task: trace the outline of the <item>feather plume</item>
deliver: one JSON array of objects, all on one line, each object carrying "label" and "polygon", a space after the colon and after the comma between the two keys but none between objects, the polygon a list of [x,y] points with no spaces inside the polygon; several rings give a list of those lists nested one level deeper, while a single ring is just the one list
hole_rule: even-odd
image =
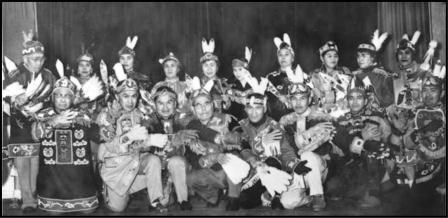
[{"label": "feather plume", "polygon": [[282,44],[282,40],[278,37],[275,37],[274,40],[274,44],[276,45],[277,49],[280,49],[280,45]]},{"label": "feather plume", "polygon": [[379,31],[378,29],[376,30],[375,31],[373,35],[372,41],[371,41],[374,46],[375,46],[376,50],[376,51],[380,50],[383,43],[386,39],[388,37],[388,33],[386,32],[382,33],[384,34],[379,35]]},{"label": "feather plume", "polygon": [[43,83],[42,74],[40,74],[36,77],[38,78],[33,79],[28,85],[25,94],[28,99],[29,98],[34,95],[37,90],[41,85]]},{"label": "feather plume", "polygon": [[139,89],[140,95],[145,102],[149,104],[151,103],[151,93],[143,89]]},{"label": "feather plume", "polygon": [[119,82],[124,80],[127,79],[127,76],[122,65],[123,64],[117,63],[116,63],[113,68],[114,71],[117,79],[118,81]]},{"label": "feather plume", "polygon": [[284,42],[290,46],[291,46],[291,41],[289,35],[286,33],[284,33],[283,36],[283,42]]},{"label": "feather plume", "polygon": [[3,89],[2,96],[3,98],[8,97],[14,98],[15,97],[24,93],[25,93],[25,90],[22,85],[21,86],[18,82],[14,82],[7,86]]},{"label": "feather plume", "polygon": [[408,34],[404,34],[402,37],[402,39],[408,40],[409,42],[409,38]]},{"label": "feather plume", "polygon": [[227,159],[225,163],[219,163],[222,165],[223,169],[226,173],[226,174],[232,182],[233,184],[237,184],[241,182],[244,178],[246,178],[249,173],[250,169],[250,165],[233,154],[227,153],[228,154],[224,154],[226,159]]},{"label": "feather plume", "polygon": [[101,79],[102,79],[104,84],[107,86],[108,86],[108,74],[107,67],[104,61],[105,60],[101,60],[100,65],[100,69]]},{"label": "feather plume", "polygon": [[190,89],[192,91],[201,89],[200,79],[196,76],[192,78],[188,76],[187,78],[186,76],[186,81],[187,85]]},{"label": "feather plume", "polygon": [[70,81],[75,84],[75,85],[78,91],[79,90],[83,87],[82,86],[81,83],[79,81],[76,77],[72,76],[70,76]]},{"label": "feather plume", "polygon": [[264,95],[265,92],[267,88],[268,84],[269,81],[265,78],[261,78],[261,80],[259,83],[258,81],[255,77],[251,77],[247,79],[247,81],[252,88],[252,89],[254,93],[258,93]]},{"label": "feather plume", "polygon": [[83,84],[81,90],[83,94],[83,97],[89,99],[89,101],[93,101],[104,93],[104,89],[103,85],[100,80],[97,76],[93,76]]},{"label": "feather plume", "polygon": [[424,62],[420,65],[420,69],[427,71],[430,69],[433,56],[434,56],[435,50],[437,46],[437,41],[433,40],[429,43],[429,47],[424,57]]},{"label": "feather plume", "polygon": [[63,64],[58,58],[56,61],[56,69],[60,78],[64,77],[64,69]]},{"label": "feather plume", "polygon": [[416,31],[413,35],[412,40],[411,38],[411,42],[413,45],[417,45],[416,44],[421,34],[421,32],[420,31]]},{"label": "feather plume", "polygon": [[215,42],[213,38],[212,38],[208,43],[204,37],[202,40],[202,47],[203,53],[213,53],[215,48]]},{"label": "feather plume", "polygon": [[250,49],[246,46],[245,49],[245,58],[248,62],[249,63],[251,59],[252,55],[252,50]]},{"label": "feather plume", "polygon": [[24,42],[25,43],[31,41],[32,41],[34,34],[32,29],[31,28],[28,32],[22,31]]},{"label": "feather plume", "polygon": [[29,104],[24,106],[24,109],[28,112],[34,114],[43,108],[43,102],[40,102],[36,104]]},{"label": "feather plume", "polygon": [[15,63],[7,57],[5,55],[4,59],[6,68],[8,71],[9,72],[13,72],[11,71],[17,70],[17,67]]},{"label": "feather plume", "polygon": [[373,86],[372,85],[372,84],[369,78],[370,77],[366,77],[362,80],[363,82],[365,87]]},{"label": "feather plume", "polygon": [[138,40],[138,36],[134,36],[132,39],[132,41],[130,37],[127,37],[126,46],[132,49],[134,49]]}]

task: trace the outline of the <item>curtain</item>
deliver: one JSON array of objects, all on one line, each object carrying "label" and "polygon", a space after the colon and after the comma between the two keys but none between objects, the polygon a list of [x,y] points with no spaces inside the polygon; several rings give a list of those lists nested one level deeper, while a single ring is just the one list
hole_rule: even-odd
[{"label": "curtain", "polygon": [[2,2],[2,56],[6,56],[15,62],[18,63],[22,61],[21,51],[23,47],[22,44],[23,42],[22,31],[27,31],[33,29],[37,37],[36,2]]},{"label": "curtain", "polygon": [[200,75],[201,37],[209,39],[213,37],[216,42],[215,52],[220,59],[220,68],[218,75],[233,78],[231,63],[232,58],[243,58],[245,45],[252,48],[254,52],[251,68],[253,74],[263,76],[277,68],[276,48],[273,42],[274,37],[289,33],[296,53],[295,62],[300,64],[305,71],[309,71],[320,66],[318,50],[327,40],[333,40],[338,44],[340,51],[340,64],[352,69],[357,67],[355,56],[356,48],[358,44],[369,39],[371,33],[377,25],[377,10],[376,3],[343,3],[267,2],[257,3],[219,2],[179,3],[169,2],[163,3],[131,2],[101,3],[95,2],[73,3],[38,3],[37,4],[38,22],[42,40],[48,48],[48,67],[52,70],[56,57],[66,63],[74,66],[76,58],[80,53],[80,43],[95,44],[91,52],[96,60],[95,67],[97,68],[101,57],[110,68],[118,59],[117,51],[125,44],[126,36],[139,35],[139,40],[136,49],[139,70],[149,74],[155,82],[163,79],[162,66],[156,61],[171,51],[179,58],[183,65],[183,70],[191,75]]},{"label": "curtain", "polygon": [[442,62],[446,64],[446,9],[447,3],[445,2],[430,2],[430,10],[431,32],[431,39],[438,41],[440,44],[440,50],[439,57],[442,61]]},{"label": "curtain", "polygon": [[398,65],[395,56],[395,50],[396,46],[404,34],[407,33],[411,39],[416,30],[421,31],[421,35],[416,47],[418,61],[421,61],[428,47],[430,40],[430,27],[428,3],[426,2],[380,2],[378,5],[378,21],[380,32],[387,32],[390,34],[388,39],[383,46],[383,62],[385,67],[391,70],[398,70]]}]

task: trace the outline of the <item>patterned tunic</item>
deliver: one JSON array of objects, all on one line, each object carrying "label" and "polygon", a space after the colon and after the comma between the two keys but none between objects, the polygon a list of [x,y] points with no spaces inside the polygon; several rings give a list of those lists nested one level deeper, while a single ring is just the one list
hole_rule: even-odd
[{"label": "patterned tunic", "polygon": [[420,95],[423,77],[429,73],[420,69],[420,65],[413,61],[411,65],[406,68],[401,67],[399,71],[393,74],[394,78],[393,83],[394,86],[395,102],[399,107],[411,109],[421,105],[422,104]]},{"label": "patterned tunic", "polygon": [[[291,83],[288,78],[286,73],[279,70],[271,72],[267,76],[267,78],[273,86],[269,87],[267,92],[268,102],[268,115],[272,117],[274,120],[279,121],[281,117],[293,111],[292,109],[288,109],[286,105],[278,99],[278,95],[288,95],[288,87]],[[278,94],[272,94],[276,92]]]},{"label": "patterned tunic", "polygon": [[[36,187],[38,198],[38,206],[43,210],[59,212],[69,212],[90,210],[98,207],[97,188],[94,177],[92,159],[90,145],[90,140],[99,141],[98,127],[95,123],[88,127],[80,123],[76,123],[63,127],[51,128],[44,122],[37,122],[33,127],[33,132],[40,141],[41,144],[39,154],[39,170]],[[49,116],[55,115],[55,111],[52,108],[41,111]]]}]

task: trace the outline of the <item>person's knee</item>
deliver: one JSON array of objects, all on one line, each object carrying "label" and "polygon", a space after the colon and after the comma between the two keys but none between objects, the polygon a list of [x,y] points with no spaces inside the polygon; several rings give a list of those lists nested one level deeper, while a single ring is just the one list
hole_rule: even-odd
[{"label": "person's knee", "polygon": [[147,173],[148,169],[160,170],[162,169],[162,165],[161,161],[159,157],[154,155],[147,155],[146,157],[145,155],[143,162],[142,160],[142,164],[144,164],[145,173]]}]

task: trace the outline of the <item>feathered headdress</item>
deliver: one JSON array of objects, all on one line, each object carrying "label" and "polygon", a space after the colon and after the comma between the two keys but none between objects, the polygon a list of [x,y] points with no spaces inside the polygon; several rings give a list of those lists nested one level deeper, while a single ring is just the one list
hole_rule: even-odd
[{"label": "feathered headdress", "polygon": [[213,38],[212,38],[208,43],[204,37],[201,42],[202,48],[202,50],[204,54],[200,59],[200,63],[204,63],[205,61],[212,60],[217,62],[219,61],[218,57],[214,54],[213,53],[215,49],[215,42]]},{"label": "feathered headdress", "polygon": [[368,76],[361,80],[356,76],[354,77],[353,77],[347,89],[347,94],[349,94],[352,92],[360,92],[365,95],[371,90],[372,86],[372,84]]},{"label": "feathered headdress", "polygon": [[361,44],[358,46],[358,50],[368,50],[374,52],[376,52],[380,50],[382,45],[387,38],[388,37],[388,33],[386,32],[380,35],[379,32],[378,28],[374,33],[371,40],[371,43],[365,43]]},{"label": "feathered headdress", "polygon": [[[73,83],[74,80],[69,78],[65,76],[64,71],[64,67],[62,62],[58,59],[56,61],[56,69],[58,74],[60,78],[55,82],[53,92],[51,93],[55,93],[57,90],[65,88],[70,90],[74,97],[76,90],[76,86],[79,85],[79,81],[75,80]],[[78,84],[75,83],[77,82]]]},{"label": "feathered headdress", "polygon": [[201,82],[199,78],[196,76],[192,78],[187,74],[186,73],[186,78],[187,90],[192,93],[191,95],[191,99],[194,99],[200,95],[205,95],[210,97],[211,99],[211,95],[210,92],[214,85],[214,80],[210,80],[202,86],[201,87]]},{"label": "feathered headdress", "polygon": [[113,68],[117,80],[117,84],[111,86],[115,86],[116,87],[115,90],[116,93],[121,93],[121,92],[130,90],[131,91],[136,91],[139,89],[138,85],[136,81],[132,79],[127,77],[127,75],[124,70],[123,65],[119,63],[116,63]]},{"label": "feathered headdress", "polygon": [[133,56],[135,56],[136,53],[135,53],[134,49],[138,40],[138,36],[134,36],[131,40],[131,38],[129,35],[126,40],[126,42],[125,46],[120,49],[118,53],[119,55],[120,56],[124,54],[129,54]]},{"label": "feathered headdress", "polygon": [[246,79],[247,83],[251,86],[251,89],[246,97],[246,101],[245,104],[248,105],[253,105],[258,104],[266,106],[267,101],[267,97],[265,96],[265,92],[268,87],[269,83],[268,79],[262,77],[260,82],[254,77],[249,75]]},{"label": "feathered headdress", "polygon": [[445,83],[442,81],[445,79],[446,75],[446,66],[442,65],[442,64],[441,60],[438,60],[434,67],[434,68],[431,74],[424,77],[423,82],[423,86],[438,86],[442,88],[443,90],[445,87]]},{"label": "feathered headdress", "polygon": [[34,34],[33,30],[30,29],[29,32],[22,31],[23,36],[24,40],[23,45],[22,55],[26,55],[39,52],[42,53],[44,53],[44,47],[42,43],[36,40],[33,40]]},{"label": "feathered headdress", "polygon": [[326,42],[323,46],[319,48],[319,52],[320,56],[324,55],[327,52],[332,50],[338,52],[338,48],[336,44],[332,41],[327,41],[329,42]]},{"label": "feathered headdress", "polygon": [[163,65],[166,61],[171,60],[176,61],[174,62],[180,63],[179,59],[171,52],[169,52],[169,54],[163,58],[162,58],[158,60],[160,64],[162,64]]},{"label": "feathered headdress", "polygon": [[93,64],[93,55],[89,53],[90,48],[91,48],[95,45],[92,43],[89,48],[85,48],[85,44],[83,43],[81,43],[81,54],[77,59],[77,61],[78,63],[82,61],[91,62],[89,63]]},{"label": "feathered headdress", "polygon": [[402,38],[399,43],[398,43],[396,48],[397,50],[401,49],[405,49],[408,48],[412,50],[413,51],[415,51],[415,47],[418,40],[421,34],[421,32],[420,31],[416,31],[413,35],[412,39],[410,40],[408,35],[406,34],[404,34]]},{"label": "feathered headdress", "polygon": [[292,46],[290,38],[288,34],[286,33],[284,33],[283,36],[283,40],[278,37],[276,37],[273,39],[275,44],[277,48],[277,55],[281,49],[288,49],[294,57],[294,49],[293,51]]},{"label": "feathered headdress", "polygon": [[433,56],[434,58],[435,51],[437,47],[437,41],[433,40],[429,43],[429,47],[424,57],[424,62],[420,65],[420,69],[424,70],[425,71],[429,71],[431,67]]},{"label": "feathered headdress", "polygon": [[252,50],[250,49],[246,46],[245,49],[245,54],[244,58],[237,59],[237,58],[232,60],[232,67],[243,67],[248,70],[250,61],[252,56]]},{"label": "feathered headdress", "polygon": [[313,87],[312,83],[309,80],[307,74],[304,73],[299,64],[297,66],[294,72],[293,70],[289,68],[286,72],[288,78],[291,83],[291,84],[288,88],[288,94],[290,95],[303,94],[307,94],[305,95],[311,94],[311,90]]}]

